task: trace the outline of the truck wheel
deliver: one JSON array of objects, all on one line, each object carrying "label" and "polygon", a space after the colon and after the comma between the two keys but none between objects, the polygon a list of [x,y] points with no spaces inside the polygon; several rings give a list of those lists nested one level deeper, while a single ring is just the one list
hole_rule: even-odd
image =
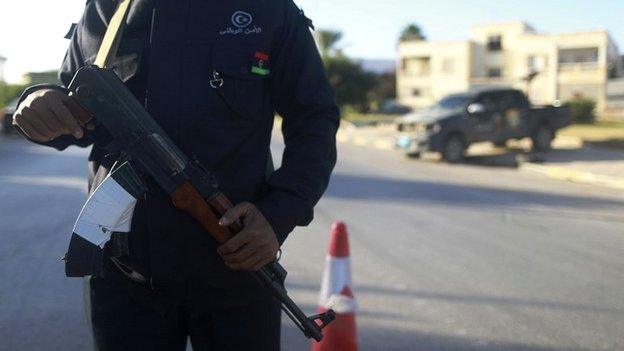
[{"label": "truck wheel", "polygon": [[545,125],[541,125],[534,133],[531,138],[533,145],[533,151],[546,151],[550,150],[552,146],[552,142],[554,138],[554,133],[549,127]]},{"label": "truck wheel", "polygon": [[421,152],[415,151],[411,152],[406,153],[406,157],[412,159],[417,159],[421,157],[422,156]]},{"label": "truck wheel", "polygon": [[460,135],[452,135],[445,141],[442,152],[442,158],[447,162],[452,163],[456,163],[461,161],[464,157],[465,152],[467,147],[463,139]]}]

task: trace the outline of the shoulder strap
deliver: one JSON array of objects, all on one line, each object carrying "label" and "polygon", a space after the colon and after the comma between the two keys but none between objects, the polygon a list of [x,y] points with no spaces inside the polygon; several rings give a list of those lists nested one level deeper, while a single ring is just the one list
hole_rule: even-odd
[{"label": "shoulder strap", "polygon": [[107,68],[113,58],[116,56],[127,17],[132,0],[119,0],[117,7],[110,21],[95,61],[94,64],[101,68]]}]

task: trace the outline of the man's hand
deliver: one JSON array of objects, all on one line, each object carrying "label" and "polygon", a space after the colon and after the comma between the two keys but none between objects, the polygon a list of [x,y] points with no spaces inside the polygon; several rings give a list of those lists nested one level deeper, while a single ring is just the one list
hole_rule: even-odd
[{"label": "man's hand", "polygon": [[271,226],[259,210],[252,204],[248,202],[243,202],[233,207],[224,214],[219,223],[222,226],[227,226],[240,219],[243,223],[244,229],[224,244],[219,247],[217,251],[221,256],[228,267],[237,270],[244,270],[257,271],[263,266],[275,259],[279,248],[279,244],[275,234]]},{"label": "man's hand", "polygon": [[20,104],[13,117],[13,124],[20,128],[27,137],[38,142],[45,142],[50,141],[62,135],[70,134],[79,139],[83,137],[83,131],[79,124],[63,102],[71,98],[59,91],[51,89],[43,89],[32,93]]}]

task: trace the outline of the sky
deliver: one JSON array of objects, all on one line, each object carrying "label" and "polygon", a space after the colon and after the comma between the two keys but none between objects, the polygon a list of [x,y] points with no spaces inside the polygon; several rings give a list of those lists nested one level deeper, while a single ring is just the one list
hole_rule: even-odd
[{"label": "sky", "polygon": [[[494,22],[527,21],[539,31],[549,33],[587,29],[607,28],[622,52],[624,49],[624,0],[410,0],[295,0],[314,22],[317,28],[340,30],[345,35],[341,45],[348,55],[358,58],[375,59],[380,58],[393,59],[395,55],[396,40],[404,27],[411,23],[418,23],[430,40],[456,40],[467,39],[471,25]],[[5,77],[12,82],[19,81],[23,73],[55,69],[59,67],[68,43],[63,37],[71,24],[79,19],[86,0],[0,0],[0,55],[8,58],[5,69]]]}]

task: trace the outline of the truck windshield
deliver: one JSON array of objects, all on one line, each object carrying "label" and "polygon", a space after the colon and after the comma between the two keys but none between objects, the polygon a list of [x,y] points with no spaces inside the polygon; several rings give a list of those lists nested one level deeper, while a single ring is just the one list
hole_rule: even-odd
[{"label": "truck windshield", "polygon": [[464,107],[468,103],[471,98],[471,95],[459,94],[453,94],[455,95],[450,95],[444,98],[437,103],[437,107],[443,109],[455,109]]}]

